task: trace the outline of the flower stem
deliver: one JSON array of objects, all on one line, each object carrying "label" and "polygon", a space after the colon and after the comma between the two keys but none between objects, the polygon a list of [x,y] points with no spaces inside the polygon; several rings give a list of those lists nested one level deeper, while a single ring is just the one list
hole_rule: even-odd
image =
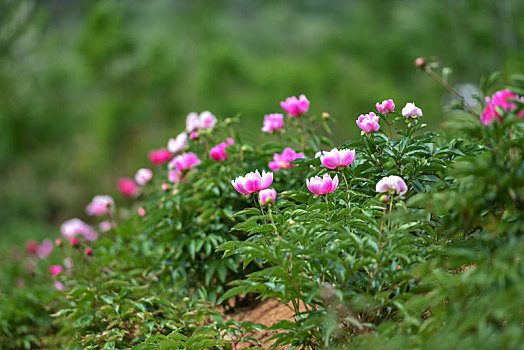
[{"label": "flower stem", "polygon": [[279,234],[276,226],[274,222],[274,221],[271,208],[271,203],[268,208],[268,211],[271,223],[274,229],[274,231],[279,240],[282,241],[282,239]]},{"label": "flower stem", "polygon": [[349,185],[346,177],[345,174],[344,170],[342,170],[342,174],[346,185],[347,193],[347,199],[348,211],[350,208],[350,194]]}]

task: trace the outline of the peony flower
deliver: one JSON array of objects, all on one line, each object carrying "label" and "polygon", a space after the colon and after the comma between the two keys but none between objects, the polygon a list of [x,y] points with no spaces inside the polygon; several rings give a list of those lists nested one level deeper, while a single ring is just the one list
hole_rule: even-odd
[{"label": "peony flower", "polygon": [[286,100],[281,102],[281,106],[289,115],[294,116],[298,116],[307,113],[309,106],[310,102],[303,93],[298,99],[294,96],[286,98]]},{"label": "peony flower", "polygon": [[422,117],[423,114],[421,109],[417,107],[416,106],[414,103],[407,103],[403,109],[402,110],[402,115],[407,118],[411,117],[414,118],[418,117]]},{"label": "peony flower", "polygon": [[105,195],[97,195],[91,201],[86,208],[86,213],[91,216],[99,216],[109,214],[113,211],[114,205],[114,201],[111,196]]},{"label": "peony flower", "polygon": [[323,195],[334,192],[338,186],[339,180],[337,174],[332,180],[329,174],[324,174],[323,178],[316,176],[306,180],[307,188],[314,194],[314,198],[320,195]]},{"label": "peony flower", "polygon": [[101,232],[105,232],[117,226],[113,223],[109,221],[103,221],[101,222],[100,222],[98,227]]},{"label": "peony flower", "polygon": [[42,244],[38,246],[37,250],[37,254],[40,259],[44,259],[51,254],[54,248],[54,246],[52,241],[48,239],[45,239],[42,243]]},{"label": "peony flower", "polygon": [[62,272],[63,272],[63,267],[60,265],[53,265],[51,266],[50,266],[49,270],[52,276],[55,276]]},{"label": "peony flower", "polygon": [[205,129],[213,129],[216,123],[216,117],[212,113],[208,111],[203,111],[200,115],[194,112],[188,114],[186,121],[186,129],[187,133],[191,133],[196,130]]},{"label": "peony flower", "polygon": [[338,169],[346,167],[350,165],[354,161],[356,154],[355,150],[350,150],[346,149],[342,150],[338,150],[335,148],[328,152],[325,152],[320,156],[321,162],[323,166],[329,169]]},{"label": "peony flower", "polygon": [[175,138],[173,138],[169,139],[168,144],[168,150],[173,154],[179,153],[181,151],[186,147],[187,147],[188,141],[188,136],[186,132],[182,132]]},{"label": "peony flower", "polygon": [[182,175],[176,170],[170,170],[168,173],[168,180],[173,183],[177,183],[181,181]]},{"label": "peony flower", "polygon": [[388,176],[381,179],[376,185],[376,192],[382,193],[387,192],[392,194],[395,193],[400,196],[401,196],[407,192],[407,186],[403,179],[398,176],[392,175],[393,176]]},{"label": "peony flower", "polygon": [[167,148],[162,148],[157,150],[153,150],[149,152],[149,158],[150,162],[154,165],[161,165],[168,162],[172,159],[172,155]]},{"label": "peony flower", "polygon": [[378,110],[378,112],[383,114],[386,115],[394,111],[395,107],[394,101],[391,99],[387,99],[389,100],[384,100],[383,102],[379,104],[377,101],[376,105],[376,109]]},{"label": "peony flower", "polygon": [[197,166],[202,163],[195,153],[191,152],[187,152],[181,154],[177,156],[169,163],[168,167],[175,170],[180,173],[191,170],[193,167]]},{"label": "peony flower", "polygon": [[202,130],[203,129],[213,129],[215,125],[217,120],[215,116],[210,112],[208,111],[204,111],[199,116]]},{"label": "peony flower", "polygon": [[379,116],[372,112],[368,113],[370,114],[360,115],[357,121],[356,122],[359,128],[361,128],[363,132],[367,133],[371,133],[372,132],[377,131],[380,129],[379,120]]},{"label": "peony flower", "polygon": [[199,132],[197,131],[193,131],[192,133],[191,131],[190,137],[191,139],[195,139],[199,136]]},{"label": "peony flower", "polygon": [[81,220],[77,218],[73,218],[65,222],[61,225],[61,230],[62,234],[65,238],[70,239],[79,235],[85,236],[90,234],[90,232],[94,230],[87,224]]},{"label": "peony flower", "polygon": [[25,248],[28,255],[31,256],[36,255],[38,250],[38,242],[34,240],[28,240],[25,245]]},{"label": "peony flower", "polygon": [[219,161],[226,160],[227,158],[227,154],[225,148],[233,144],[234,144],[234,140],[230,138],[228,138],[226,142],[223,142],[213,147],[210,151],[210,155],[214,160]]},{"label": "peony flower", "polygon": [[277,113],[272,113],[274,114],[269,114],[264,117],[262,132],[269,133],[271,133],[277,130],[284,130],[284,118],[283,114]]},{"label": "peony flower", "polygon": [[131,178],[129,178],[123,177],[118,180],[118,188],[121,194],[126,197],[131,198],[136,197],[138,194],[139,188]]},{"label": "peony flower", "polygon": [[93,252],[92,248],[91,247],[87,247],[85,250],[85,254],[89,256],[91,256]]},{"label": "peony flower", "polygon": [[153,175],[152,171],[150,169],[144,168],[142,168],[138,170],[135,176],[135,180],[137,184],[142,186],[149,182],[152,179]]},{"label": "peony flower", "polygon": [[[502,90],[495,93],[492,98],[486,97],[486,102],[488,102],[486,109],[482,112],[481,116],[481,120],[483,124],[487,125],[491,124],[494,120],[501,121],[502,117],[497,109],[497,107],[505,112],[512,111],[516,109],[517,105],[509,100],[520,100],[524,103],[524,98],[518,95],[507,90]],[[522,117],[524,113],[524,111],[520,111],[517,115],[518,119]]]},{"label": "peony flower", "polygon": [[186,118],[186,131],[189,133],[200,128],[200,119],[198,113],[192,112],[188,114]]},{"label": "peony flower", "polygon": [[273,173],[263,171],[261,175],[257,169],[255,172],[251,172],[245,175],[244,177],[240,176],[231,182],[234,188],[239,192],[247,196],[252,193],[260,191],[268,188],[272,184],[273,180]]},{"label": "peony flower", "polygon": [[261,205],[268,205],[274,203],[275,203],[277,194],[276,190],[267,188],[269,189],[260,190],[259,195],[259,200]]},{"label": "peony flower", "polygon": [[293,149],[289,148],[285,148],[282,154],[274,153],[273,161],[268,164],[269,168],[274,171],[277,171],[282,168],[286,169],[297,165],[289,163],[300,158],[305,158],[304,153],[296,153]]}]

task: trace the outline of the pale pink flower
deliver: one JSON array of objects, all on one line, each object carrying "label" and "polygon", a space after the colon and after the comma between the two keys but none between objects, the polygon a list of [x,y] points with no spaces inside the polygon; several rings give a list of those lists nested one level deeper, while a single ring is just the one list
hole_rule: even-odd
[{"label": "pale pink flower", "polygon": [[79,235],[86,237],[92,237],[97,234],[90,226],[81,220],[77,218],[73,218],[65,222],[61,226],[61,230],[62,234],[65,238],[70,239]]},{"label": "pale pink flower", "polygon": [[382,193],[386,192],[391,193],[395,193],[400,196],[406,193],[408,189],[406,184],[402,178],[398,176],[392,175],[393,176],[388,176],[381,179],[376,185],[376,192]]},{"label": "pale pink flower", "polygon": [[183,173],[190,170],[202,163],[198,157],[195,153],[191,152],[187,152],[181,154],[177,156],[169,163],[168,167],[171,169],[175,169],[178,173]]},{"label": "pale pink flower", "polygon": [[357,121],[356,122],[359,128],[361,128],[363,132],[369,133],[380,130],[379,120],[379,116],[372,112],[368,113],[370,114],[360,115]]},{"label": "pale pink flower", "polygon": [[[182,178],[182,174],[180,173],[176,170],[170,170],[168,173],[168,180],[171,182],[176,183],[180,182]],[[166,190],[167,192],[167,189]]]},{"label": "pale pink flower", "polygon": [[334,192],[338,186],[339,182],[338,175],[337,175],[332,179],[329,174],[324,174],[323,178],[316,176],[306,180],[306,184],[308,189],[314,194],[314,197]]},{"label": "pale pink flower", "polygon": [[379,104],[377,101],[376,106],[376,108],[378,111],[379,112],[385,115],[386,115],[394,111],[395,107],[394,101],[391,99],[387,99],[389,100],[384,100],[383,102]]},{"label": "pale pink flower", "polygon": [[284,118],[283,114],[277,113],[272,113],[274,114],[269,114],[264,117],[262,132],[269,133],[271,133],[278,130],[284,130]]},{"label": "pale pink flower", "polygon": [[51,266],[50,266],[49,270],[52,276],[55,276],[62,272],[63,272],[63,267],[60,265],[53,265]]},{"label": "pale pink flower", "polygon": [[349,166],[355,159],[356,154],[355,150],[347,150],[349,149],[339,150],[335,148],[328,152],[324,152],[320,157],[322,165],[327,168],[332,169],[340,169]]},{"label": "pale pink flower", "polygon": [[164,182],[161,186],[161,190],[165,192],[167,192],[169,189],[169,184],[165,183]]},{"label": "pale pink flower", "polygon": [[213,129],[216,124],[217,120],[215,116],[209,111],[205,111],[200,114],[199,119],[200,117],[201,127],[203,129]]},{"label": "pale pink flower", "polygon": [[227,155],[226,148],[231,145],[234,144],[234,140],[230,138],[228,138],[226,142],[223,142],[213,147],[210,151],[210,155],[214,160],[219,161],[225,160],[227,159]]},{"label": "pale pink flower", "polygon": [[109,214],[113,211],[114,205],[114,201],[112,197],[107,195],[97,195],[91,201],[86,208],[86,213],[91,216],[99,216]]},{"label": "pale pink flower", "polygon": [[143,216],[142,217],[146,215],[146,211],[143,207],[139,207],[137,210],[139,216]]},{"label": "pale pink flower", "polygon": [[190,133],[196,130],[205,129],[213,129],[216,123],[216,117],[212,113],[208,111],[203,111],[200,115],[194,112],[188,114],[186,121],[186,132]]},{"label": "pale pink flower", "polygon": [[118,180],[118,188],[121,194],[126,197],[131,198],[133,198],[137,196],[139,191],[139,187],[138,186],[131,178],[123,177]]},{"label": "pale pink flower", "polygon": [[268,189],[261,190],[259,193],[259,200],[261,204],[262,205],[266,205],[270,204],[275,203],[277,194],[276,190],[268,188]]},{"label": "pale pink flower", "polygon": [[37,254],[40,259],[44,259],[51,254],[54,248],[54,246],[52,241],[48,239],[45,239],[42,243],[42,244],[38,246],[37,250]]},{"label": "pale pink flower", "polygon": [[113,223],[109,221],[103,221],[101,222],[100,222],[98,227],[101,232],[105,232],[117,226]]},{"label": "pale pink flower", "polygon": [[173,155],[169,151],[167,148],[162,148],[157,150],[153,150],[149,152],[149,158],[150,162],[154,165],[161,165],[168,162],[172,159]]},{"label": "pale pink flower", "polygon": [[142,168],[138,170],[135,176],[135,180],[137,184],[142,186],[149,182],[152,178],[153,177],[153,173],[150,169],[144,168]]},{"label": "pale pink flower", "polygon": [[186,147],[187,147],[188,141],[188,136],[186,132],[182,132],[175,138],[173,138],[169,139],[168,144],[168,150],[173,154],[179,153],[181,151]]},{"label": "pale pink flower", "polygon": [[411,117],[414,118],[418,117],[422,117],[423,114],[421,109],[417,107],[416,106],[414,103],[407,103],[403,109],[402,110],[402,115],[407,118]]},{"label": "pale pink flower", "polygon": [[273,180],[273,173],[263,171],[261,175],[257,169],[255,172],[251,172],[245,175],[244,177],[240,176],[231,182],[234,188],[239,192],[246,195],[266,189],[272,184]]},{"label": "pale pink flower", "polygon": [[64,258],[63,262],[66,269],[70,270],[74,267],[74,263],[71,257],[68,257]]},{"label": "pale pink flower", "polygon": [[304,153],[296,153],[293,149],[289,148],[285,148],[282,154],[275,153],[272,161],[268,165],[271,170],[276,171],[282,168],[286,169],[297,165],[289,163],[300,158],[305,158]]},{"label": "pale pink flower", "polygon": [[298,98],[294,96],[286,98],[286,100],[281,102],[281,106],[289,115],[294,116],[298,116],[307,113],[310,103],[304,94],[302,94]]},{"label": "pale pink flower", "polygon": [[63,283],[59,281],[55,281],[54,284],[54,288],[59,291],[63,291],[64,289],[64,287]]},{"label": "pale pink flower", "polygon": [[189,133],[200,128],[201,127],[200,118],[198,114],[199,113],[192,112],[187,115],[186,120],[186,131]]},{"label": "pale pink flower", "polygon": [[[511,102],[511,100],[519,100],[524,102],[524,98],[508,90],[502,90],[495,93],[492,98],[486,97],[486,102],[488,102],[486,109],[482,112],[481,116],[481,120],[483,124],[487,125],[491,124],[494,120],[501,121],[502,117],[497,109],[498,108],[505,112],[516,110],[517,106],[514,102]],[[524,109],[517,114],[518,119],[522,117],[524,113]]]}]

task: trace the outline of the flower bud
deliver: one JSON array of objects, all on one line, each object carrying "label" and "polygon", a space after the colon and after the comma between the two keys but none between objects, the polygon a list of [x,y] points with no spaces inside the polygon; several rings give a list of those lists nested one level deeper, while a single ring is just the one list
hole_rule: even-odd
[{"label": "flower bud", "polygon": [[420,69],[424,69],[427,64],[427,62],[425,58],[423,57],[420,57],[416,58],[414,63],[416,68]]},{"label": "flower bud", "polygon": [[323,112],[321,116],[323,119],[328,119],[330,118],[330,114],[327,112]]},{"label": "flower bud", "polygon": [[93,252],[91,247],[87,247],[85,250],[85,254],[89,256],[91,256]]},{"label": "flower bud", "polygon": [[55,240],[55,246],[60,247],[61,247],[63,243],[62,239],[58,238],[56,239]]},{"label": "flower bud", "polygon": [[142,216],[142,217],[146,215],[146,211],[143,207],[139,207],[137,211],[138,213],[138,215]]},{"label": "flower bud", "polygon": [[163,183],[161,186],[161,190],[165,192],[167,192],[169,189],[169,185],[167,183]]},{"label": "flower bud", "polygon": [[79,243],[79,239],[76,237],[72,237],[70,240],[71,245],[73,246],[77,246]]}]

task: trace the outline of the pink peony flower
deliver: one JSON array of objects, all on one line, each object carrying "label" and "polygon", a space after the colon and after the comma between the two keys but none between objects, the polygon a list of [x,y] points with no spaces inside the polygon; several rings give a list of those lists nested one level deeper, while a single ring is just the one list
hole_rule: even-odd
[{"label": "pink peony flower", "polygon": [[142,168],[138,170],[135,176],[135,180],[137,184],[142,186],[149,182],[152,178],[153,177],[153,173],[150,169],[144,168]]},{"label": "pink peony flower", "polygon": [[214,160],[219,161],[226,160],[227,158],[227,154],[225,148],[233,144],[234,144],[234,140],[230,138],[228,138],[226,142],[223,142],[213,147],[210,151],[210,155]]},{"label": "pink peony flower", "polygon": [[175,138],[173,138],[169,139],[168,144],[168,150],[173,154],[179,153],[181,151],[186,147],[187,147],[188,141],[188,137],[187,133],[183,132],[182,132]]},{"label": "pink peony flower", "polygon": [[113,223],[109,221],[103,221],[101,222],[100,222],[98,227],[101,232],[105,232],[117,226]]},{"label": "pink peony flower", "polygon": [[[494,120],[501,121],[502,117],[497,109],[497,107],[505,112],[512,111],[516,109],[517,105],[511,101],[512,99],[516,100],[520,100],[524,102],[524,97],[520,97],[520,96],[507,90],[502,90],[495,93],[492,98],[486,97],[486,102],[488,102],[486,109],[482,112],[481,116],[481,120],[483,124],[487,125],[491,124]],[[524,110],[518,113],[516,117],[520,118],[524,115]]]},{"label": "pink peony flower", "polygon": [[142,217],[146,215],[146,211],[143,207],[139,207],[137,210],[138,215]]},{"label": "pink peony flower", "polygon": [[99,216],[109,214],[113,211],[114,205],[114,201],[111,196],[105,195],[99,195],[95,196],[86,208],[86,213],[91,216]]},{"label": "pink peony flower", "polygon": [[199,136],[199,132],[197,131],[193,131],[192,133],[191,131],[190,137],[191,139],[195,139]]},{"label": "pink peony flower", "polygon": [[305,158],[304,153],[296,153],[293,149],[289,148],[285,148],[282,154],[275,153],[274,156],[273,161],[268,164],[269,168],[274,171],[277,171],[282,168],[286,169],[297,165],[289,163],[300,158]]},{"label": "pink peony flower", "polygon": [[182,174],[180,173],[176,170],[170,170],[168,173],[168,180],[173,183],[176,183],[180,182],[182,178]]},{"label": "pink peony flower", "polygon": [[340,169],[349,166],[355,159],[356,154],[355,150],[348,150],[346,149],[342,150],[338,150],[335,148],[328,152],[325,152],[320,156],[321,164],[325,167],[329,169]]},{"label": "pink peony flower", "polygon": [[407,103],[403,109],[402,110],[402,115],[407,118],[411,117],[414,118],[418,117],[422,117],[423,114],[421,109],[417,107],[416,106],[414,103]]},{"label": "pink peony flower", "polygon": [[289,115],[294,116],[298,116],[307,113],[310,103],[304,94],[301,94],[298,99],[294,96],[286,98],[286,100],[281,102],[281,106]]},{"label": "pink peony flower", "polygon": [[97,234],[90,226],[81,220],[77,218],[73,218],[65,222],[61,225],[61,231],[64,237],[68,239],[74,238],[79,235],[83,236],[87,240],[96,240]]},{"label": "pink peony flower", "polygon": [[149,158],[150,162],[154,165],[161,165],[168,162],[172,159],[172,155],[167,148],[162,148],[157,150],[153,150],[149,152]]},{"label": "pink peony flower", "polygon": [[272,113],[274,114],[269,114],[264,117],[262,132],[269,133],[271,133],[278,130],[284,130],[284,118],[283,114],[277,113]]},{"label": "pink peony flower", "polygon": [[51,254],[54,248],[53,242],[51,240],[47,239],[45,240],[44,240],[42,244],[38,246],[37,250],[37,254],[40,259],[44,259]]},{"label": "pink peony flower", "polygon": [[239,192],[247,196],[252,193],[260,191],[268,188],[272,184],[273,180],[273,173],[263,171],[261,175],[257,169],[255,172],[251,172],[245,175],[244,177],[240,176],[231,182],[234,188]]},{"label": "pink peony flower", "polygon": [[208,111],[203,111],[200,115],[194,112],[188,114],[186,121],[186,132],[190,133],[196,130],[205,129],[213,129],[216,123],[216,117],[212,113]]},{"label": "pink peony flower", "polygon": [[379,112],[385,115],[386,115],[394,111],[395,107],[394,101],[391,99],[387,99],[389,100],[384,100],[380,105],[377,101],[376,106],[376,108],[378,111]]},{"label": "pink peony flower", "polygon": [[398,176],[392,175],[393,176],[388,176],[381,179],[376,185],[376,192],[382,193],[386,192],[391,193],[395,193],[400,196],[401,196],[407,192],[407,186],[403,179]]},{"label": "pink peony flower", "polygon": [[308,189],[314,194],[314,197],[334,192],[338,186],[339,182],[338,175],[336,175],[332,180],[329,174],[324,174],[323,178],[316,176],[306,180],[306,184]]},{"label": "pink peony flower", "polygon": [[55,276],[62,272],[63,272],[63,267],[60,265],[53,265],[51,266],[50,266],[49,270],[52,276]]},{"label": "pink peony flower", "polygon": [[64,289],[64,287],[63,283],[59,281],[55,281],[54,286],[55,289],[61,291],[65,290]]},{"label": "pink peony flower", "polygon": [[139,188],[134,181],[130,178],[123,177],[118,180],[118,188],[121,194],[126,197],[131,198],[135,198],[138,194]]},{"label": "pink peony flower", "polygon": [[28,255],[31,256],[36,255],[39,247],[38,242],[34,240],[28,240],[25,245],[25,248]]},{"label": "pink peony flower", "polygon": [[380,130],[379,120],[379,116],[372,112],[368,113],[370,114],[360,115],[357,121],[356,122],[359,128],[361,128],[363,132],[369,133]]},{"label": "pink peony flower", "polygon": [[267,188],[269,189],[260,190],[259,195],[259,200],[262,206],[263,205],[268,205],[274,203],[275,203],[277,194],[276,190]]},{"label": "pink peony flower", "polygon": [[200,159],[199,159],[195,153],[191,152],[187,152],[181,154],[177,156],[169,163],[168,167],[171,169],[175,169],[178,173],[183,173],[190,170],[201,163]]}]

